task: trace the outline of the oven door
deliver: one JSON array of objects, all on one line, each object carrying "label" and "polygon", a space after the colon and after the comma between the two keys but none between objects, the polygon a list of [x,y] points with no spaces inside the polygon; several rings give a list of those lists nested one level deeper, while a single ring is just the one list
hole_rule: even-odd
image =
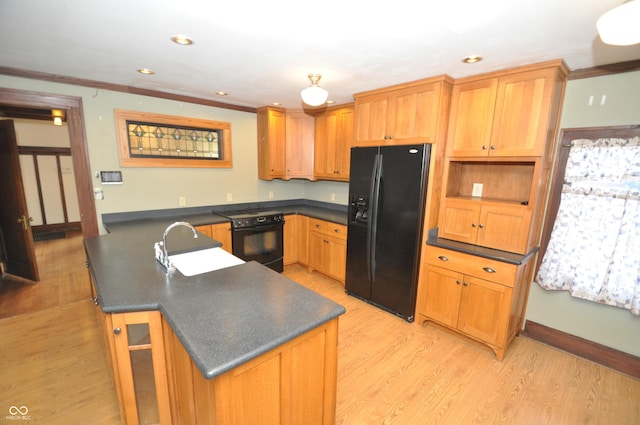
[{"label": "oven door", "polygon": [[283,272],[283,223],[274,223],[268,225],[233,229],[232,236],[232,249],[234,255],[246,261],[256,261],[279,272]]}]

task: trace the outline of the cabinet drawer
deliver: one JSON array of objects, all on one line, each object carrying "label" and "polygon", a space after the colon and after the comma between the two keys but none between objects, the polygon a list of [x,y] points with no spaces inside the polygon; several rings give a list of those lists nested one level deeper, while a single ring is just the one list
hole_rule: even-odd
[{"label": "cabinet drawer", "polygon": [[427,246],[426,251],[426,261],[428,264],[462,273],[468,275],[498,283],[511,287],[514,286],[517,274],[518,266],[494,260],[437,247]]},{"label": "cabinet drawer", "polygon": [[341,239],[346,240],[347,236],[347,227],[339,224],[322,220],[310,218],[309,221],[309,230],[321,233],[328,236],[332,236]]}]

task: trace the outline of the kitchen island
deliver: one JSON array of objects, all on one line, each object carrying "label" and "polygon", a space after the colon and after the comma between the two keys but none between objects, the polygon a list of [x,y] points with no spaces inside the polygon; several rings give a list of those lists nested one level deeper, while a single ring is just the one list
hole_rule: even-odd
[{"label": "kitchen island", "polygon": [[[153,256],[153,244],[162,238],[165,223],[150,221],[120,227],[109,234],[85,240],[85,247],[108,350],[112,362],[123,418],[128,423],[138,423],[147,410],[147,399],[158,409],[150,423],[221,424],[285,423],[334,424],[337,357],[337,321],[345,308],[259,264],[251,262],[185,278],[178,270],[167,274]],[[193,240],[190,232],[171,232],[167,238],[167,245],[185,250],[189,243],[196,243],[198,249],[216,245],[216,241],[203,237]],[[151,378],[155,391],[144,391],[143,372],[136,372],[138,354],[147,351],[152,366]],[[137,333],[141,324],[148,331],[138,338]]]}]

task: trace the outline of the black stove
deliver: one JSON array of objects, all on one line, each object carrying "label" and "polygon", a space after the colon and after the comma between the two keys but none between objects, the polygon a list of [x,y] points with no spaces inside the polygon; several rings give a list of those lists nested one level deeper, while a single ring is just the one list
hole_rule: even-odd
[{"label": "black stove", "polygon": [[278,211],[246,211],[220,212],[215,213],[229,219],[232,224],[232,250],[234,255],[246,261],[256,261],[278,272],[283,272],[283,238],[284,214]]},{"label": "black stove", "polygon": [[234,229],[255,227],[260,226],[277,223],[284,223],[284,214],[278,211],[236,211],[232,212],[219,212],[216,214],[229,218],[231,221]]}]

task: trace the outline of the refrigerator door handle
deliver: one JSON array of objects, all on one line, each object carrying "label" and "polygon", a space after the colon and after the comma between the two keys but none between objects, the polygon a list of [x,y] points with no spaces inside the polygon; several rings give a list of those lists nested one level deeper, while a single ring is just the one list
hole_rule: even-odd
[{"label": "refrigerator door handle", "polygon": [[380,181],[382,173],[382,154],[378,153],[375,158],[372,175],[372,182],[370,192],[370,216],[368,221],[367,244],[367,255],[368,277],[370,281],[375,281],[376,261],[376,246],[378,212],[380,188]]}]

